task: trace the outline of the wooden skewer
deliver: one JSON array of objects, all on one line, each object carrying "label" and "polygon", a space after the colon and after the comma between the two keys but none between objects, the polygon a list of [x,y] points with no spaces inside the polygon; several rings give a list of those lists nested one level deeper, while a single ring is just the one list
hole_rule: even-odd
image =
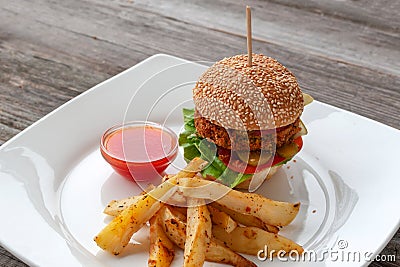
[{"label": "wooden skewer", "polygon": [[248,66],[251,67],[252,65],[252,38],[251,19],[251,10],[250,6],[246,6],[246,13],[247,31],[247,41],[248,59]]}]

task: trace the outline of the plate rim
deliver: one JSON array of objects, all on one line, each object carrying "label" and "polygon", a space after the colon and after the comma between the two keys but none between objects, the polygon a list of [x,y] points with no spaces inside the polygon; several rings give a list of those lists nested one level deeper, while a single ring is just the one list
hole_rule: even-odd
[{"label": "plate rim", "polygon": [[[138,68],[155,58],[162,57],[176,59],[180,61],[184,61],[188,62],[195,63],[178,57],[166,54],[161,53],[153,55],[117,74],[97,84],[64,103],[30,125],[5,142],[0,146],[0,152],[5,150],[23,135],[39,125],[44,121],[52,116],[57,113],[62,111],[65,107],[73,103],[78,99],[94,92],[99,87],[113,80],[118,78],[133,69]],[[335,109],[341,112],[347,113],[357,117],[357,119],[366,120],[372,123],[376,124],[380,127],[384,127],[388,130],[400,133],[400,130],[393,127],[385,124],[363,116],[340,108],[335,106],[318,101],[316,102],[324,106],[330,107]],[[26,263],[32,265],[37,264],[29,258],[20,253],[16,248],[10,247],[0,239],[0,243],[4,249],[12,254],[22,261]],[[397,228],[392,228],[390,236],[385,237],[385,240],[379,248],[374,254],[375,255],[379,254],[383,249],[390,241],[393,236],[398,230],[400,226],[400,216],[397,223]],[[368,264],[366,262],[361,266],[365,266]]]}]

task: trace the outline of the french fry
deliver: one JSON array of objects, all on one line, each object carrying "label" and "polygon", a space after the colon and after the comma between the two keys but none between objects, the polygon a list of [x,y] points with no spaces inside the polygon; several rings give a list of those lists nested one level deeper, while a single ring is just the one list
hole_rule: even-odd
[{"label": "french fry", "polygon": [[174,174],[167,174],[163,176],[162,182],[164,182],[174,176],[176,175]]},{"label": "french fry", "polygon": [[122,199],[120,200],[112,200],[106,207],[103,212],[104,213],[111,216],[116,216],[120,214],[123,210],[127,208],[133,204],[137,202],[137,200],[141,198],[139,197],[144,195],[155,188],[155,186],[151,184],[143,191],[142,191],[140,195]]},{"label": "french fry", "polygon": [[112,200],[106,207],[103,212],[105,214],[112,216],[118,216],[121,212],[129,207],[134,204],[138,202],[138,200],[144,195],[140,195],[136,196],[133,196],[131,197],[118,200]]},{"label": "french fry", "polygon": [[203,167],[207,165],[209,163],[208,162],[200,158],[194,158],[194,159],[190,161],[184,169],[180,171],[174,176],[171,177],[167,180],[175,180],[180,178],[189,177],[189,178],[194,177],[197,173],[203,169]]},{"label": "french fry", "polygon": [[166,206],[167,207],[163,207],[160,211],[163,223],[164,231],[170,240],[176,245],[180,248],[183,249],[185,248],[186,234],[186,226],[185,219],[186,221],[186,216],[182,214],[179,214],[179,212],[173,212],[171,208]]},{"label": "french fry", "polygon": [[[223,263],[239,267],[257,267],[254,263],[229,249],[220,241],[212,237],[211,236],[210,242],[206,250],[205,255],[205,259],[212,262]],[[172,212],[169,207],[164,207],[161,211],[162,220],[164,221],[164,230],[173,243],[184,250],[185,245],[186,235],[186,224],[176,212]]]},{"label": "french fry", "polygon": [[208,204],[208,209],[210,213],[211,219],[213,224],[218,225],[223,228],[223,229],[229,233],[234,230],[237,226],[237,224],[229,215],[224,212],[217,209],[209,205]]},{"label": "french fry", "polygon": [[277,233],[279,232],[279,228],[275,226],[269,225],[265,223],[260,219],[254,216],[240,213],[226,207],[217,203],[218,202],[214,202],[209,204],[209,206],[210,206],[224,212],[230,216],[233,220],[242,225],[247,226],[251,226],[260,228],[272,233]]},{"label": "french fry", "polygon": [[109,223],[94,239],[99,247],[115,255],[118,255],[128,243],[134,233],[138,231],[162,206],[161,200],[165,201],[178,189],[175,186],[178,181],[178,178],[185,177],[193,177],[207,162],[199,158],[195,158],[181,171],[176,175],[158,186],[145,195],[141,196],[136,203],[124,210]]},{"label": "french fry", "polygon": [[148,264],[149,267],[169,267],[174,257],[174,245],[166,235],[163,229],[160,213],[159,210],[150,220],[150,246]]},{"label": "french fry", "polygon": [[186,222],[187,218],[186,217],[187,211],[187,207],[180,207],[168,205],[167,207],[174,215],[179,217],[179,219],[185,222]]},{"label": "french fry", "polygon": [[205,259],[205,255],[207,246],[209,246],[211,234],[211,229],[212,227],[210,215],[205,203],[204,199],[200,199],[188,198],[187,219],[186,236],[184,252],[184,262],[183,266],[199,267],[203,266]]},{"label": "french fry", "polygon": [[234,251],[239,253],[243,253],[252,255],[256,255],[260,250],[264,250],[266,245],[268,252],[274,249],[276,253],[281,250],[288,252],[295,250],[300,254],[304,251],[302,247],[293,241],[277,234],[271,233],[256,227],[238,227],[234,229],[231,233],[227,233],[224,229],[216,225],[215,225],[212,230],[214,236],[225,244]]},{"label": "french fry", "polygon": [[178,189],[182,191],[183,195],[194,198],[211,199],[224,206],[229,207],[233,210],[240,213],[254,216],[260,219],[267,224],[277,226],[284,226],[289,224],[296,216],[300,207],[300,203],[292,203],[276,201],[269,199],[257,194],[251,193],[245,193],[231,189],[224,185],[216,182],[195,178],[180,178],[178,183],[182,186]]},{"label": "french fry", "polygon": [[206,260],[214,262],[223,263],[238,267],[257,267],[257,265],[253,262],[236,253],[224,245],[224,243],[219,240],[215,238],[212,238],[209,246],[206,252]]},{"label": "french fry", "polygon": [[[128,243],[134,233],[138,231],[162,206],[162,202],[151,196],[146,194],[140,198],[137,202],[121,212],[121,214],[114,218],[94,239],[98,246],[107,251],[115,255],[118,255]],[[172,189],[172,186],[163,186],[165,187],[153,189],[160,193],[167,194],[170,189]]]},{"label": "french fry", "polygon": [[183,196],[181,192],[177,191],[176,191],[169,200],[168,202],[171,206],[172,205],[180,207],[178,206],[186,206],[186,197]]},{"label": "french fry", "polygon": [[[106,207],[103,212],[104,213],[111,216],[117,216],[124,210],[130,206],[136,203],[141,197],[141,195],[137,196],[134,196],[127,198],[119,200],[112,200]],[[179,194],[179,192],[175,192],[170,198],[168,202],[168,203],[176,205],[182,205],[186,204],[186,198]]]},{"label": "french fry", "polygon": [[269,232],[277,234],[279,233],[280,228],[276,226],[271,225],[264,223],[263,222],[263,227],[260,229],[263,229]]}]

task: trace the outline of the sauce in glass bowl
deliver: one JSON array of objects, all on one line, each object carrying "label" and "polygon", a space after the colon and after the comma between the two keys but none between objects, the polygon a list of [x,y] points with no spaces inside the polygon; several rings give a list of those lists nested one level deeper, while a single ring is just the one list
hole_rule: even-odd
[{"label": "sauce in glass bowl", "polygon": [[114,169],[118,173],[124,177],[138,181],[143,181],[151,179],[158,174],[163,172],[177,156],[178,146],[177,137],[173,131],[166,127],[156,123],[146,121],[135,121],[112,127],[103,134],[100,147],[101,153],[104,158]]}]

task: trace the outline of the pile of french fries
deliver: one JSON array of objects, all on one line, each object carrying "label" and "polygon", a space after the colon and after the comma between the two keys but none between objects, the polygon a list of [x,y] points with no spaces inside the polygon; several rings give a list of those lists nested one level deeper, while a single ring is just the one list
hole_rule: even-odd
[{"label": "pile of french fries", "polygon": [[256,264],[240,255],[239,253],[255,255],[267,246],[268,250],[277,252],[281,250],[288,252],[295,250],[300,254],[304,251],[300,245],[278,234],[281,227],[289,224],[296,217],[301,204],[275,201],[253,193],[246,193],[234,190],[214,181],[205,180],[197,173],[208,163],[200,158],[195,158],[181,171],[172,176],[168,176],[162,184],[148,188],[140,195],[121,200],[114,200],[105,208],[104,213],[115,217],[94,239],[99,247],[115,255],[120,254],[130,241],[133,235],[149,221],[150,227],[150,246],[148,266],[169,267],[174,258],[174,249],[177,247],[184,250],[184,266],[203,266],[205,261],[222,263],[242,267],[256,266]]}]

